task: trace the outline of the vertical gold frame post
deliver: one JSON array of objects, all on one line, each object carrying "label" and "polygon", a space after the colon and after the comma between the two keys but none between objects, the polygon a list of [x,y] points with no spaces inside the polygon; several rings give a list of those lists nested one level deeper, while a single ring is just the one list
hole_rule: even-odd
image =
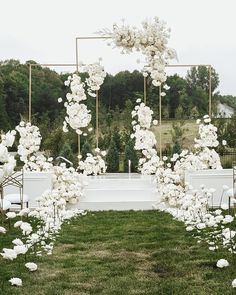
[{"label": "vertical gold frame post", "polygon": [[96,148],[98,148],[99,140],[99,115],[98,117],[99,109],[99,102],[98,91],[96,91]]},{"label": "vertical gold frame post", "polygon": [[212,68],[210,64],[208,68],[209,72],[209,116],[211,119],[212,115]]},{"label": "vertical gold frame post", "polygon": [[144,76],[144,103],[146,106],[147,98],[147,77]]},{"label": "vertical gold frame post", "polygon": [[160,148],[160,152],[159,154],[161,161],[162,159],[162,132],[161,128],[162,124],[162,103],[161,88],[161,84],[159,87],[159,122],[160,126],[159,135]]},{"label": "vertical gold frame post", "polygon": [[28,119],[31,124],[32,114],[32,64],[29,64],[29,94],[28,109]]}]

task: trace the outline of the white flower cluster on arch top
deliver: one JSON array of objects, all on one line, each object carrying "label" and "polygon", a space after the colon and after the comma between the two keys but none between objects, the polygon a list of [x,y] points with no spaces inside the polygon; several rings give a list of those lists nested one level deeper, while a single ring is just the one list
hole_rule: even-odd
[{"label": "white flower cluster on arch top", "polygon": [[[93,97],[96,97],[96,91],[98,91],[104,80],[106,74],[102,65],[98,62],[92,64],[86,65],[80,65],[80,73],[88,73],[88,78],[85,79],[85,82],[83,82],[80,76],[76,74],[71,75],[73,76],[68,76],[68,78],[65,82],[65,85],[70,87],[71,93],[66,93],[66,100],[64,103],[66,110],[67,116],[66,114],[65,119],[63,125],[63,131],[68,133],[68,125],[75,130],[78,135],[83,134],[82,130],[88,126],[91,120],[91,116],[90,111],[87,107],[82,101],[84,101],[87,99],[86,90],[86,84],[87,86],[87,94]],[[63,98],[59,98],[58,101],[59,103],[63,102]]]},{"label": "white flower cluster on arch top", "polygon": [[167,77],[165,72],[165,68],[168,63],[173,59],[177,59],[177,55],[174,49],[168,48],[168,41],[170,37],[170,30],[167,26],[165,22],[161,21],[157,16],[152,20],[147,20],[142,22],[142,28],[140,29],[136,27],[128,25],[123,22],[120,26],[116,24],[113,25],[113,30],[105,29],[98,33],[103,36],[110,36],[112,40],[114,47],[120,48],[122,53],[130,53],[134,51],[141,52],[145,57],[145,65],[142,71],[143,71],[144,76],[148,76],[150,74],[152,81],[152,85],[157,86],[164,85],[166,81]]}]

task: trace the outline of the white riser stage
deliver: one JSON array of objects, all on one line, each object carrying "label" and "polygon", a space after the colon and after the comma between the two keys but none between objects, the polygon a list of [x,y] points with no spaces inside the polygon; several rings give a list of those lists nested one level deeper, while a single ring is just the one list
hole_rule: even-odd
[{"label": "white riser stage", "polygon": [[153,178],[150,176],[143,176],[139,174],[133,173],[129,174],[125,173],[119,174],[120,173],[108,174],[100,176],[88,176],[88,182],[89,184],[85,191],[84,197],[81,198],[77,208],[95,211],[106,210],[145,210],[152,209],[153,204],[159,201],[158,194],[156,190],[155,184],[153,184]]}]

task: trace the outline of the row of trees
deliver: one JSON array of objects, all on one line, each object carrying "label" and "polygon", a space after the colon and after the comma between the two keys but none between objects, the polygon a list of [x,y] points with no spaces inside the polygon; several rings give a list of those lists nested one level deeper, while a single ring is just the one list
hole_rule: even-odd
[{"label": "row of trees", "polygon": [[[113,75],[107,75],[99,93],[99,120],[100,126],[99,143],[100,148],[108,150],[107,158],[109,171],[114,171],[127,169],[127,158],[132,159],[133,171],[137,163],[137,157],[132,148],[133,143],[130,139],[131,127],[131,113],[137,98],[143,98],[143,75],[138,71],[123,71]],[[52,70],[35,65],[32,69],[32,99],[33,123],[39,126],[43,138],[42,147],[56,158],[60,154],[66,155],[76,162],[77,144],[77,137],[74,132],[64,133],[61,128],[65,113],[62,105],[57,102],[57,97],[64,97],[68,89],[63,84],[69,74],[60,74]],[[208,113],[208,76],[208,69],[203,66],[191,68],[184,79],[176,74],[168,77],[167,83],[170,87],[162,101],[162,113],[164,119],[180,119],[195,118]],[[36,63],[32,60],[22,64],[16,60],[0,61],[0,129],[5,131],[16,126],[22,118],[27,120],[28,114],[28,89],[29,63]],[[218,101],[225,102],[234,107],[236,102],[235,97],[229,96],[225,97],[216,92],[219,82],[219,75],[212,69],[213,108],[216,113],[216,105]],[[154,111],[156,119],[158,115],[158,90],[148,79],[147,96],[147,103]],[[81,145],[84,157],[85,152],[95,146],[95,137],[93,133],[81,138]],[[178,149],[180,134],[183,138],[183,132],[181,125],[176,125],[175,129],[180,133],[173,134],[174,149]],[[95,98],[88,98],[87,103],[92,113],[92,123],[95,128]],[[122,159],[118,157],[114,158],[115,154],[122,155]]]},{"label": "row of trees", "polygon": [[[204,114],[207,112],[208,104],[208,71],[207,67],[202,66],[190,68],[185,79],[176,74],[168,77],[167,82],[171,87],[163,101],[163,113],[165,118],[173,118],[185,116],[195,116],[195,113]],[[9,60],[0,62],[0,101],[1,113],[0,129],[12,128],[18,123],[21,116],[27,116],[28,104],[28,89],[29,63],[36,63],[33,61],[29,61],[23,64],[16,60]],[[106,120],[108,124],[115,111],[121,113],[127,110],[127,100],[130,108],[132,107],[136,99],[143,96],[143,75],[138,71],[122,71],[113,76],[108,74],[101,88],[99,96],[102,110],[107,114]],[[60,74],[48,68],[44,68],[40,66],[34,66],[32,69],[32,90],[33,112],[35,119],[41,119],[46,113],[52,122],[61,115],[62,108],[57,102],[58,97],[65,95],[66,90],[64,83],[68,74]],[[153,109],[157,108],[158,102],[158,89],[152,85],[150,79],[148,79],[147,102]],[[213,69],[212,74],[212,91],[217,96],[216,89],[219,84],[219,78],[217,73]],[[92,97],[88,102],[93,110],[94,101]]]}]

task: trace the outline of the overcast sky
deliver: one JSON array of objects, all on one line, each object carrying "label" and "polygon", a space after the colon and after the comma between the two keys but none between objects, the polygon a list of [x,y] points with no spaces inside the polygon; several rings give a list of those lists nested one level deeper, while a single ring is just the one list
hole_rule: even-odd
[{"label": "overcast sky", "polygon": [[[220,75],[220,84],[219,91],[223,94],[236,95],[236,30],[236,0],[156,0],[55,0],[0,0],[1,15],[0,20],[0,60],[13,58],[21,61],[34,60],[40,63],[75,63],[75,37],[91,35],[103,28],[111,28],[114,22],[119,23],[123,17],[129,24],[138,26],[142,20],[156,16],[167,22],[172,31],[169,45],[176,49],[180,64],[211,64]],[[93,62],[102,56],[106,72],[115,73],[121,70],[140,68],[136,63],[137,56],[133,55],[126,56],[120,55],[118,50],[107,46],[105,41],[81,41],[79,46],[80,58],[83,62]]]}]

